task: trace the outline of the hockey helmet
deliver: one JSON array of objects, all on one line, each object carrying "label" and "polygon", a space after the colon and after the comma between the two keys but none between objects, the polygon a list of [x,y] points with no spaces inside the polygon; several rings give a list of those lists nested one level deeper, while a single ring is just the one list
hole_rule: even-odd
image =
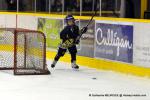
[{"label": "hockey helmet", "polygon": [[75,20],[73,16],[71,15],[67,15],[65,19],[67,23],[68,20]]}]

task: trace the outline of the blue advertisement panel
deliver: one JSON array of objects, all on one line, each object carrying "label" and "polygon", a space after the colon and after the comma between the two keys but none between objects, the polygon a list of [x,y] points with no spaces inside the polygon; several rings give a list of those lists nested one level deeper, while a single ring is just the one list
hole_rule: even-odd
[{"label": "blue advertisement panel", "polygon": [[96,24],[95,41],[95,50],[94,55],[96,56],[94,57],[107,59],[119,61],[130,63],[134,62],[133,61],[133,25],[131,24],[115,23],[111,23],[111,25],[109,21],[109,23],[102,22],[98,22],[97,20]]}]

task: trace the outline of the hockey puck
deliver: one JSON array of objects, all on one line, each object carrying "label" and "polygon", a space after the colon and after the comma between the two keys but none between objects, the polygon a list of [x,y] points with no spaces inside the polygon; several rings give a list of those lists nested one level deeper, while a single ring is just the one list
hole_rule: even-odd
[{"label": "hockey puck", "polygon": [[91,79],[95,80],[98,78],[94,77]]}]

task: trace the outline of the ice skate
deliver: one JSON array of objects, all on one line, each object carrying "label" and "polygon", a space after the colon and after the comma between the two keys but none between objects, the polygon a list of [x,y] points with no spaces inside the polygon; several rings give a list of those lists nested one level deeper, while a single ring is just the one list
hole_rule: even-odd
[{"label": "ice skate", "polygon": [[74,69],[79,69],[79,66],[77,65],[71,67]]},{"label": "ice skate", "polygon": [[79,66],[75,63],[77,62],[73,62],[72,64],[72,68],[75,69],[79,69]]}]

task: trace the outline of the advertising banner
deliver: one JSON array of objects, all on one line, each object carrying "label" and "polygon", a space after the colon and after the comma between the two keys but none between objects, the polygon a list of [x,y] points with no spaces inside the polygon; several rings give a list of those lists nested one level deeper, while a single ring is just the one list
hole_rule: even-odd
[{"label": "advertising banner", "polygon": [[[92,21],[90,25],[88,27],[88,31],[84,34],[83,35],[80,42],[80,47],[79,45],[80,49],[78,49],[78,55],[90,57],[94,57],[94,40],[95,26],[95,21]],[[89,21],[90,20],[80,20],[80,29],[81,29],[87,25]]]},{"label": "advertising banner", "polygon": [[59,34],[63,28],[63,19],[56,19],[42,18],[38,18],[38,30],[44,32],[46,34],[47,42],[47,46],[48,48],[52,48],[56,49],[58,46],[60,42],[60,39]]},{"label": "advertising banner", "polygon": [[105,21],[96,21],[95,41],[95,57],[100,58],[108,59],[118,61],[130,63],[134,62],[133,61],[133,25],[130,23],[117,22]]},{"label": "advertising banner", "polygon": [[150,68],[150,23],[137,23],[135,24],[136,30],[134,32],[137,34],[134,34],[134,51],[133,55],[134,53],[133,60],[133,64],[140,66],[142,66]]}]

